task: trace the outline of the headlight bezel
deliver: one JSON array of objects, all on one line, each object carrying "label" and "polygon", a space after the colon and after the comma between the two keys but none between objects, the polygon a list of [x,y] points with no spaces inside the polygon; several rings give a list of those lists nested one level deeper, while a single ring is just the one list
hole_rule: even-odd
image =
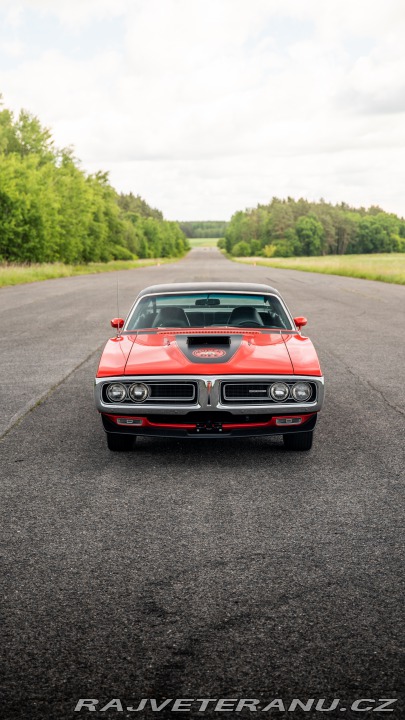
[{"label": "headlight bezel", "polygon": [[[132,383],[132,384],[128,386],[128,396],[130,400],[137,404],[140,404],[144,402],[149,398],[150,394],[150,386],[142,382]],[[144,388],[145,392],[144,397],[138,398],[134,397],[134,388]]]},{"label": "headlight bezel", "polygon": [[[127,397],[127,388],[125,384],[118,382],[113,383],[109,383],[106,387],[105,391],[107,400],[113,404],[120,403],[124,402]],[[110,393],[112,388],[116,388],[119,387],[123,389],[123,395],[119,398],[115,398],[111,397]]]},{"label": "headlight bezel", "polygon": [[[288,384],[282,381],[278,381],[273,383],[272,383],[269,388],[269,394],[272,400],[277,403],[281,402],[282,403],[286,402],[290,394],[290,390]],[[274,389],[278,386],[284,386],[284,387],[286,391],[285,397],[281,398],[275,396],[274,393]]]},{"label": "headlight bezel", "polygon": [[[304,381],[300,381],[293,384],[291,391],[291,395],[295,402],[300,403],[305,403],[311,400],[312,392],[312,387],[310,383]],[[297,390],[299,386],[306,386],[307,390],[307,396],[303,398],[299,398],[296,396]]]}]

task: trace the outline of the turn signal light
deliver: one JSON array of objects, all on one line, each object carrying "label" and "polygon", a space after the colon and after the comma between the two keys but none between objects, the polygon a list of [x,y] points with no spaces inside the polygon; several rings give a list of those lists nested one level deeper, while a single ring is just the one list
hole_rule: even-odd
[{"label": "turn signal light", "polygon": [[302,418],[300,417],[291,417],[287,418],[277,418],[276,421],[276,425],[297,425],[302,423]]},{"label": "turn signal light", "polygon": [[120,425],[133,425],[140,426],[144,423],[143,422],[142,418],[127,418],[119,417],[121,418],[116,418],[116,423]]}]

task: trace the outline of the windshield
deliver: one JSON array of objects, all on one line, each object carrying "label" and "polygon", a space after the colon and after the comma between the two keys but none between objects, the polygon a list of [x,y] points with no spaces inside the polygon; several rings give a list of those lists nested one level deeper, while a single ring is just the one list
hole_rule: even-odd
[{"label": "windshield", "polygon": [[168,294],[146,296],[142,297],[130,315],[125,329],[130,331],[135,329],[156,328],[192,328],[211,327],[264,328],[293,329],[289,318],[279,298],[274,295],[266,295],[239,293],[203,293],[194,293]]}]

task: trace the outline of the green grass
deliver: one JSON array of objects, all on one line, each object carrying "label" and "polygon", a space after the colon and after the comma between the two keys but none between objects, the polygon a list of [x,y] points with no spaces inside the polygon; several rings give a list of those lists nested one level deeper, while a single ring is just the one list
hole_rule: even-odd
[{"label": "green grass", "polygon": [[399,284],[405,284],[405,253],[379,253],[377,254],[349,255],[335,255],[316,257],[270,258],[257,257],[241,258],[231,258],[238,262],[268,266],[279,268],[339,275]]},{"label": "green grass", "polygon": [[189,241],[191,248],[200,247],[216,247],[219,238],[189,238]]},{"label": "green grass", "polygon": [[175,261],[175,259],[164,259],[144,259],[124,261],[112,261],[105,263],[92,263],[81,265],[66,265],[62,263],[50,263],[25,265],[13,264],[0,264],[0,287],[35,282],[50,279],[90,274],[95,274],[120,270],[126,270]]}]

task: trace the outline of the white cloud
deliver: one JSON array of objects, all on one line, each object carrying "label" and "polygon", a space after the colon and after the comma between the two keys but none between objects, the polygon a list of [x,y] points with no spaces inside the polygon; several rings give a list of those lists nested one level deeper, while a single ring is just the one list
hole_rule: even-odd
[{"label": "white cloud", "polygon": [[[64,33],[61,50],[52,36],[32,57],[26,54],[2,72],[2,90],[7,105],[28,107],[53,129],[57,145],[73,144],[88,170],[109,169],[117,189],[138,191],[170,217],[228,217],[234,210],[262,202],[274,195],[299,195],[365,204],[379,203],[404,215],[402,164],[398,160],[405,145],[405,51],[403,45],[405,22],[402,0],[377,0],[372,6],[364,0],[306,0],[220,0],[74,0],[69,3],[55,3],[51,0],[27,0],[16,5],[0,0],[16,33],[22,27],[26,8],[39,13],[45,28],[49,17],[57,17]],[[97,33],[120,14],[124,21],[120,36],[112,36],[113,48],[108,50]],[[390,181],[395,163],[395,187]]]},{"label": "white cloud", "polygon": [[0,8],[3,7],[5,8],[5,24],[12,28],[17,28],[21,25],[23,9],[21,5],[9,2],[5,2],[2,0],[0,3]]},{"label": "white cloud", "polygon": [[12,57],[17,58],[23,55],[25,48],[23,43],[17,40],[11,40],[3,42],[2,45],[3,52],[8,56]]},{"label": "white cloud", "polygon": [[40,13],[42,16],[51,15],[57,18],[68,27],[73,28],[79,26],[83,26],[95,19],[99,20],[118,15],[124,12],[129,4],[130,0],[83,0],[69,0],[69,2],[55,2],[55,0],[22,0],[15,2],[15,0],[0,0],[0,9],[5,8],[9,22],[13,23],[13,18],[17,18],[17,24],[20,24],[20,19],[23,12],[27,9]]}]

